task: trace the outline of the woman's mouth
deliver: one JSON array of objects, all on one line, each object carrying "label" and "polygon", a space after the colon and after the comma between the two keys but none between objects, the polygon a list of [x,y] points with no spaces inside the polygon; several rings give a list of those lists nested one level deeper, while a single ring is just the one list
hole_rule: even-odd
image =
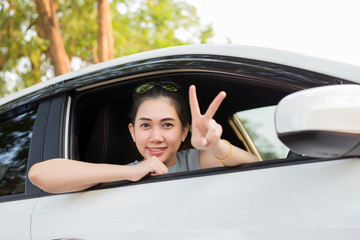
[{"label": "woman's mouth", "polygon": [[150,148],[148,147],[147,149],[149,153],[153,156],[158,156],[160,155],[165,151],[166,147],[156,148]]}]

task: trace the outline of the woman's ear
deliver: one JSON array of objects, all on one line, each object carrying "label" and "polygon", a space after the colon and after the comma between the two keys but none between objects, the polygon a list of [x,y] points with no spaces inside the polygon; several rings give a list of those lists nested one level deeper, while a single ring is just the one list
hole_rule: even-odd
[{"label": "woman's ear", "polygon": [[135,142],[135,137],[134,128],[132,124],[130,122],[128,126],[129,130],[129,131],[134,142]]},{"label": "woman's ear", "polygon": [[182,139],[181,137],[182,142],[184,142],[187,136],[189,129],[189,124],[185,124],[187,125],[183,128]]}]

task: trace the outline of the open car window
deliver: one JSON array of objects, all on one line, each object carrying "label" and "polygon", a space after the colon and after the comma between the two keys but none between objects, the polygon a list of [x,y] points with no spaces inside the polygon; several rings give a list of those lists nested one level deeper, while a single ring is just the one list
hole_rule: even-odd
[{"label": "open car window", "polygon": [[[233,128],[229,120],[235,113],[268,105],[276,105],[282,97],[289,93],[273,85],[261,86],[241,77],[202,72],[198,73],[187,73],[183,72],[135,78],[130,81],[113,81],[108,85],[104,85],[80,89],[72,96],[70,124],[69,158],[89,162],[99,163],[126,164],[142,159],[132,140],[128,129],[130,109],[132,104],[132,97],[135,87],[145,82],[161,81],[165,76],[180,84],[186,92],[191,84],[195,83],[201,111],[204,112],[217,94],[222,90],[226,91],[227,97],[222,103],[214,118],[223,128],[222,138],[243,149],[248,150],[246,145],[238,135],[238,131]],[[187,140],[181,145],[180,150],[191,148],[190,137],[189,133]],[[268,119],[273,120],[269,115]]]}]

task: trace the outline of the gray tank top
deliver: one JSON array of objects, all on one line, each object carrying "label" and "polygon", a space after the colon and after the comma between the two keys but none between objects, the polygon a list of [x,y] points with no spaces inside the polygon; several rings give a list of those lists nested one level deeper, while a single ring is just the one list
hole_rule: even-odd
[{"label": "gray tank top", "polygon": [[176,164],[170,167],[169,166],[168,173],[182,172],[185,171],[196,170],[200,169],[200,167],[198,157],[198,150],[196,149],[186,149],[188,150],[184,150],[177,152],[177,159]]}]

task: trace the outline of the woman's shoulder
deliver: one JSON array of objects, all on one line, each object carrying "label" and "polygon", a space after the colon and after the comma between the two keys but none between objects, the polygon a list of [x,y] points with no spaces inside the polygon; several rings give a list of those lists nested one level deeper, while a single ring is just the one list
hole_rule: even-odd
[{"label": "woman's shoulder", "polygon": [[200,169],[199,161],[198,156],[198,150],[196,149],[186,149],[188,150],[183,150],[178,152],[177,155],[177,163],[178,167],[182,170],[195,170]]}]

